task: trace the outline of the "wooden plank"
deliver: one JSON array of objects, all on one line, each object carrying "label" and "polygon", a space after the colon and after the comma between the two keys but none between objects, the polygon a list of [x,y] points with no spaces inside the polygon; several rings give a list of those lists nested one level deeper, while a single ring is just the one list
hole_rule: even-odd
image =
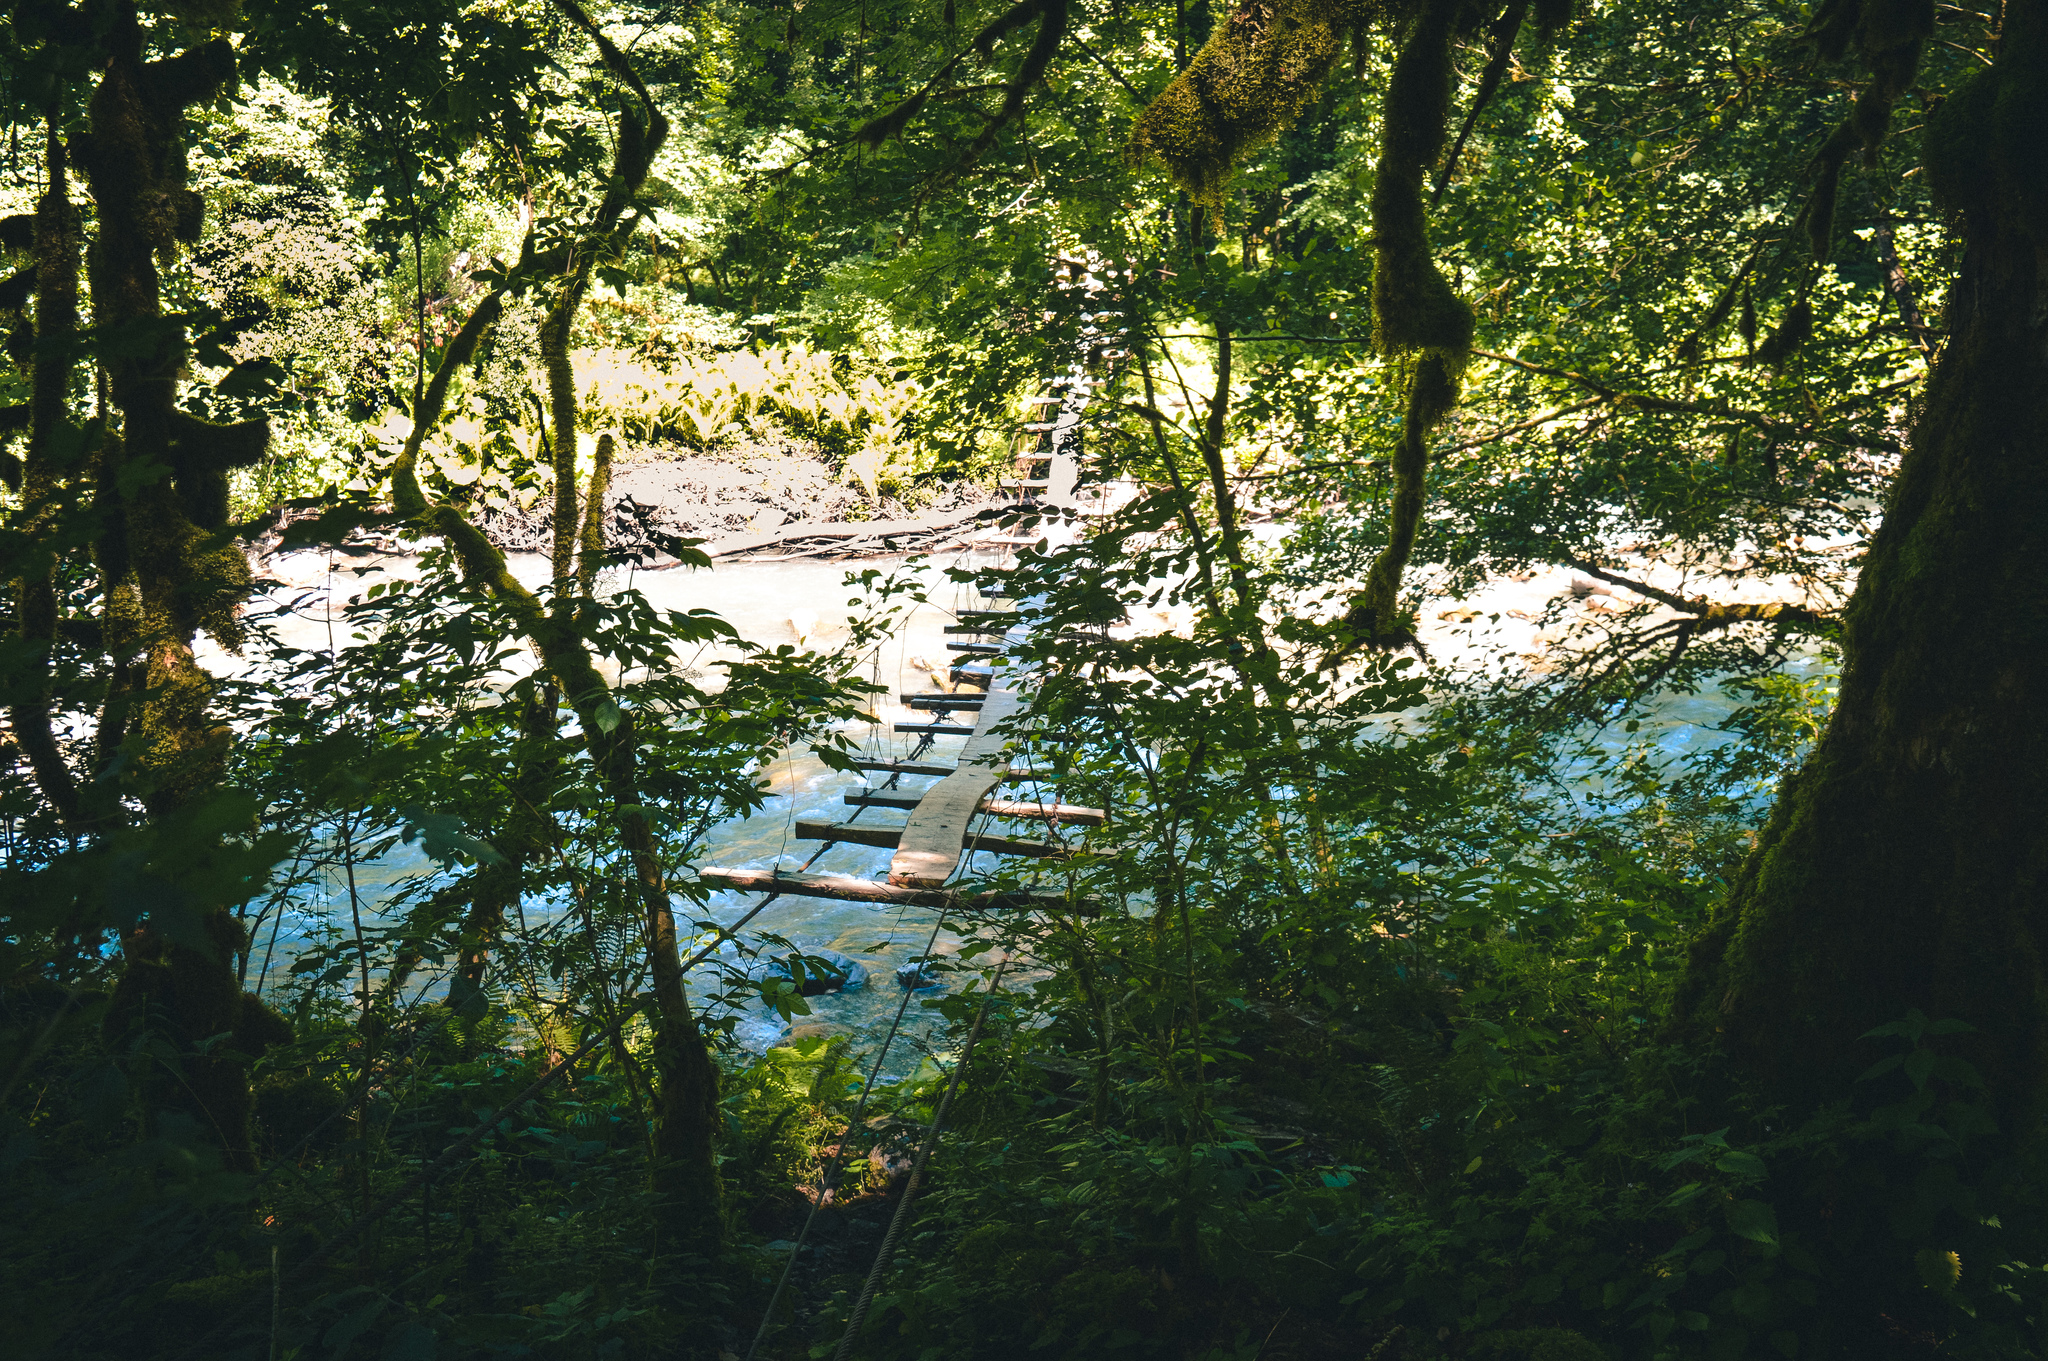
[{"label": "wooden plank", "polygon": [[985,696],[979,692],[961,693],[940,692],[936,693],[904,693],[899,696],[900,701],[905,707],[924,710],[953,710],[978,709],[984,701]]},{"label": "wooden plank", "polygon": [[[888,848],[898,848],[906,828],[852,823],[838,823],[799,818],[794,825],[794,836],[798,840],[839,842]],[[1066,848],[1046,842],[987,834],[969,834],[964,839],[964,848],[1029,858],[1064,858],[1068,853]],[[959,849],[954,851],[954,862],[958,861]]]},{"label": "wooden plank", "polygon": [[977,684],[985,691],[992,683],[993,669],[987,666],[965,665],[955,665],[948,670],[948,680],[955,684]]},{"label": "wooden plank", "polygon": [[848,876],[715,867],[702,867],[697,872],[699,880],[714,887],[745,892],[777,893],[872,903],[975,910],[1070,910],[1084,916],[1100,911],[1099,903],[1084,898],[1070,903],[1063,894],[1044,892],[983,893],[970,895],[951,891],[914,889]]},{"label": "wooden plank", "polygon": [[[1107,819],[1105,810],[1057,803],[1022,800],[991,799],[984,800],[979,811],[986,815],[1009,818],[1042,820],[1079,825],[1102,825]],[[865,790],[843,794],[845,805],[910,810],[916,808],[923,798],[921,793]]]},{"label": "wooden plank", "polygon": [[852,844],[892,848],[897,847],[902,831],[901,827],[830,822],[811,819],[798,819],[794,825],[794,835],[797,840],[843,842]]},{"label": "wooden plank", "polygon": [[901,734],[943,736],[972,736],[976,730],[972,726],[957,724],[933,723],[922,724],[913,723],[895,723],[892,731]]},{"label": "wooden plank", "polygon": [[981,656],[994,656],[1001,655],[1007,650],[1004,644],[969,643],[949,643],[945,644],[946,650]]},{"label": "wooden plank", "polygon": [[1051,803],[989,799],[984,801],[980,811],[993,816],[1022,819],[1035,819],[1081,825],[1101,825],[1108,820],[1104,809]]},{"label": "wooden plank", "polygon": [[983,799],[999,784],[1009,763],[1004,750],[1006,739],[994,730],[1015,715],[1022,705],[1021,695],[1006,689],[991,689],[961,754],[959,769],[927,790],[918,807],[910,815],[890,867],[889,882],[903,887],[934,888],[947,882],[957,865],[970,823]]},{"label": "wooden plank", "polygon": [[852,806],[893,808],[906,811],[915,808],[922,797],[921,793],[906,793],[875,791],[849,792],[843,795],[843,803]]},{"label": "wooden plank", "polygon": [[[916,762],[892,759],[856,758],[850,763],[854,769],[910,775],[945,776],[953,774],[958,769],[955,765],[930,762]],[[1057,772],[1021,766],[1013,766],[1002,772],[1004,781],[1028,781],[1049,782],[1058,779]]]},{"label": "wooden plank", "polygon": [[889,759],[857,758],[850,762],[854,769],[912,775],[939,776],[951,775],[956,767],[950,764],[908,761]]}]

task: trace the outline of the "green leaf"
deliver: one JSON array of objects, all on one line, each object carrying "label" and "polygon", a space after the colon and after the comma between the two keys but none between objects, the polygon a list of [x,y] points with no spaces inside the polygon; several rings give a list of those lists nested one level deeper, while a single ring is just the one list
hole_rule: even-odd
[{"label": "green leaf", "polygon": [[505,859],[493,846],[466,833],[460,819],[451,815],[428,812],[414,807],[401,809],[405,824],[401,839],[405,845],[417,840],[428,857],[445,866],[458,862],[465,857],[484,865],[503,864]]},{"label": "green leaf", "polygon": [[617,729],[623,718],[622,712],[616,703],[608,698],[597,707],[593,714],[593,723],[603,732],[608,734]]},{"label": "green leaf", "polygon": [[1951,1290],[1960,1280],[1960,1255],[1953,1251],[1940,1251],[1924,1248],[1917,1251],[1914,1258],[1915,1269],[1925,1287],[1940,1292]]},{"label": "green leaf", "polygon": [[1680,1208],[1697,1198],[1704,1191],[1704,1183],[1692,1182],[1672,1193],[1664,1203],[1671,1208]]},{"label": "green leaf", "polygon": [[1731,1150],[1721,1156],[1716,1165],[1720,1172],[1739,1179],[1752,1181],[1765,1179],[1768,1175],[1768,1168],[1762,1159],[1753,1154],[1738,1150]]},{"label": "green leaf", "polygon": [[1778,1240],[1778,1226],[1774,1209],[1769,1203],[1752,1199],[1734,1201],[1727,1211],[1727,1220],[1730,1231],[1747,1240],[1774,1246]]},{"label": "green leaf", "polygon": [[1761,1318],[1769,1309],[1774,1298],[1770,1286],[1762,1282],[1751,1282],[1736,1289],[1731,1296],[1731,1304],[1737,1312],[1751,1318]]},{"label": "green leaf", "polygon": [[1913,1082],[1916,1090],[1924,1089],[1932,1073],[1939,1056],[1932,1049],[1918,1048],[1906,1057],[1903,1066],[1905,1073]]}]

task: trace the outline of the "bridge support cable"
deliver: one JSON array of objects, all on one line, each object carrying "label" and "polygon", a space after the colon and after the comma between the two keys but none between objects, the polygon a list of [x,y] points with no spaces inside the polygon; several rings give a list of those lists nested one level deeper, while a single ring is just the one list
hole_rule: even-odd
[{"label": "bridge support cable", "polygon": [[834,1356],[834,1361],[844,1361],[863,1323],[874,1294],[888,1266],[894,1247],[908,1218],[928,1162],[951,1105],[965,1075],[996,990],[1008,965],[1007,959],[999,965],[984,996],[946,1090],[921,1143],[901,1197]]}]

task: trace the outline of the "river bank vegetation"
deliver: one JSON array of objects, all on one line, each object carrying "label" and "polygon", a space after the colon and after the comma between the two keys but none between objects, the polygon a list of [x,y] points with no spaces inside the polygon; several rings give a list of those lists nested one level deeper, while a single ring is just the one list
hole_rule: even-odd
[{"label": "river bank vegetation", "polygon": [[[2048,1345],[2042,1098],[2048,1058],[2048,551],[2047,5],[1871,0],[1017,0],[408,0],[22,0],[0,40],[0,436],[0,1167],[0,1259],[19,1357],[1112,1357],[1547,1361],[2041,1356]],[[809,515],[888,523],[983,501],[1009,552],[943,558],[964,598],[1017,602],[1018,754],[1105,822],[1059,829],[1070,851],[961,886],[1054,895],[1036,910],[947,911],[961,944],[904,1003],[936,1024],[927,1053],[878,1065],[871,1039],[800,1024],[837,965],[712,920],[706,833],[765,805],[768,766],[794,746],[845,767],[878,711],[876,651],[932,588],[893,559],[850,566],[851,621],[830,646],[742,640],[701,541]],[[265,553],[374,543],[419,554],[416,572],[357,591],[337,642],[295,647]],[[1024,432],[1083,382],[1082,500],[1005,494]],[[742,512],[662,520],[617,489],[683,467],[762,489]],[[702,585],[690,608],[656,609],[621,566],[636,554]],[[800,1023],[763,1055],[735,1038],[742,1015]],[[421,872],[369,889],[366,868],[417,848]]]}]

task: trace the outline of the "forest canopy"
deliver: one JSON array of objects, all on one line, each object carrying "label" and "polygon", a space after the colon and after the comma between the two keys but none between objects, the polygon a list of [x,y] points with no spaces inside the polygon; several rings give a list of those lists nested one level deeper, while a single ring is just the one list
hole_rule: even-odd
[{"label": "forest canopy", "polygon": [[0,1050],[1,1262],[22,1357],[1130,1357],[1548,1361],[2042,1356],[2048,1345],[2048,898],[2048,294],[2048,4],[1873,0],[1014,0],[410,0],[33,0],[0,33]]}]

